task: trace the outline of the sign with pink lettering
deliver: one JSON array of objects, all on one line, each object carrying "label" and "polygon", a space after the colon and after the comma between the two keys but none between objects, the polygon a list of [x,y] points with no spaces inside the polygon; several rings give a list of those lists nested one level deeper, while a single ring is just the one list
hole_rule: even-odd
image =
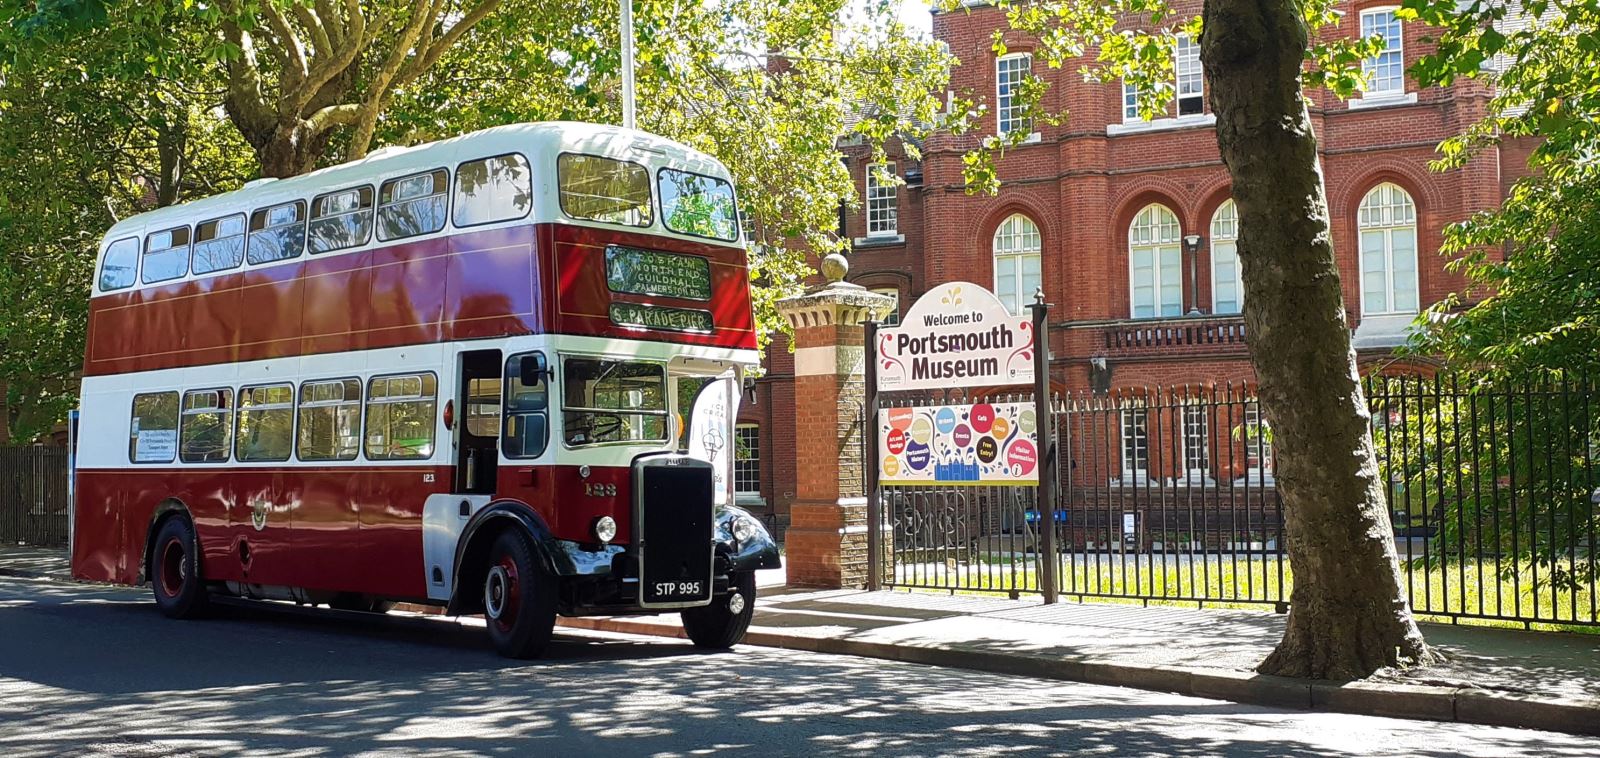
[{"label": "sign with pink lettering", "polygon": [[879,482],[884,485],[940,483],[954,485],[1037,485],[1039,464],[1036,411],[1032,403],[977,403],[971,404],[917,407],[887,408],[879,411]]}]

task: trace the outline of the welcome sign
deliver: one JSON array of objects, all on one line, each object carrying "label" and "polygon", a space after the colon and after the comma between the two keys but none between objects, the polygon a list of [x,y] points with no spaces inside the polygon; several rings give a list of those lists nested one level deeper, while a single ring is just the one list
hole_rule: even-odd
[{"label": "welcome sign", "polygon": [[991,387],[1032,383],[1034,339],[1031,317],[1011,315],[997,297],[985,288],[965,281],[942,284],[920,297],[905,315],[899,326],[880,329],[877,333],[878,391],[891,391],[961,387]]},{"label": "welcome sign", "polygon": [[913,484],[936,483],[956,485],[1037,485],[1039,474],[1036,411],[1031,403],[978,403],[974,404],[882,409],[878,419],[879,480],[881,484]]}]

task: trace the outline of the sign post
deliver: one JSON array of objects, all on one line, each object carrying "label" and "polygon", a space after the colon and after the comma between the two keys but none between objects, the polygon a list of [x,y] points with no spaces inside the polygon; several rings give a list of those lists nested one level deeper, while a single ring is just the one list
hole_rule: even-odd
[{"label": "sign post", "polygon": [[[1039,292],[1028,316],[1015,316],[986,288],[967,282],[951,282],[934,288],[918,298],[895,328],[868,323],[865,336],[871,352],[866,371],[866,413],[876,426],[871,455],[867,456],[869,589],[879,589],[883,582],[882,485],[934,485],[1035,486],[1041,523],[1039,585],[1047,604],[1056,602],[1055,504],[1056,474],[1048,375],[1048,345],[1041,343],[1049,307]],[[1034,403],[970,403],[882,408],[879,393],[968,387],[993,388],[1031,384],[1035,391]]]},{"label": "sign post", "polygon": [[[883,544],[883,504],[880,497],[879,468],[876,440],[879,403],[876,356],[869,355],[864,367],[865,388],[864,401],[864,422],[861,430],[864,455],[864,490],[867,496],[866,522],[869,536],[867,544],[867,587],[870,592],[882,590]],[[864,323],[864,345],[871,346],[875,344],[880,325],[876,317]]]},{"label": "sign post", "polygon": [[[1057,472],[1053,417],[1050,406],[1051,399],[1048,375],[1049,345],[1047,340],[1041,340],[1034,357],[1035,408],[1039,420],[1037,436],[1040,458],[1037,497],[1037,506],[1040,514],[1041,538],[1040,588],[1046,604],[1054,604],[1057,600],[1056,569],[1059,563],[1055,545]],[[1046,334],[1049,305],[1040,289],[1035,296],[1035,302],[1029,305],[1035,334]]]}]

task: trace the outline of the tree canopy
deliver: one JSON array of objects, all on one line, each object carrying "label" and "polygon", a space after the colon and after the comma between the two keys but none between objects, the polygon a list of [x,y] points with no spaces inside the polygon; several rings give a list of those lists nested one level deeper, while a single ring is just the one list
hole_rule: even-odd
[{"label": "tree canopy", "polygon": [[[561,119],[620,123],[618,4],[613,0],[233,0],[207,4],[184,0],[0,0],[0,177],[6,180],[0,215],[14,231],[0,242],[9,287],[20,293],[0,307],[0,334],[9,340],[0,376],[11,378],[14,402],[38,394],[31,381],[51,385],[37,422],[20,423],[13,436],[27,437],[48,427],[70,405],[81,360],[89,271],[100,235],[117,217],[234,188],[256,176],[287,176],[358,157],[375,146],[415,144],[505,123]],[[918,136],[938,121],[952,59],[935,42],[909,34],[883,6],[847,23],[845,0],[734,0],[690,3],[636,0],[638,127],[704,150],[726,162],[736,180],[752,248],[758,322],[764,335],[784,327],[771,303],[796,291],[809,271],[807,256],[846,249],[835,228],[839,204],[859,202],[836,145],[841,136],[857,135],[876,151],[900,135],[914,158]]]}]

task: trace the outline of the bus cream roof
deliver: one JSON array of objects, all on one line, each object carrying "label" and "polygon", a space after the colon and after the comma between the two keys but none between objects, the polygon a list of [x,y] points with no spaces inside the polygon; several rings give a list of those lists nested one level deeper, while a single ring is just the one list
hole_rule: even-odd
[{"label": "bus cream roof", "polygon": [[518,152],[538,162],[534,156],[576,152],[660,165],[664,164],[732,181],[724,167],[715,158],[682,144],[640,131],[614,126],[575,122],[538,122],[500,126],[413,147],[390,147],[376,150],[361,159],[282,180],[251,182],[241,189],[132,216],[115,224],[104,236],[102,247],[115,240],[299,199],[308,200],[317,194],[355,184],[370,183],[437,168],[453,169],[460,161]]}]

